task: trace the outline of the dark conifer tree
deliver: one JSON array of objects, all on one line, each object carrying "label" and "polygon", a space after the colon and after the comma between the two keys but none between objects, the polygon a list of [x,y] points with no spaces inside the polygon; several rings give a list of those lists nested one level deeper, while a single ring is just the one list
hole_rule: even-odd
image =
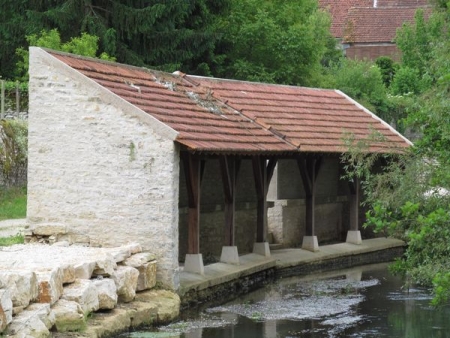
[{"label": "dark conifer tree", "polygon": [[10,77],[16,61],[13,56],[15,49],[26,45],[25,35],[36,34],[43,30],[58,29],[64,42],[84,32],[100,37],[100,52],[104,52],[115,57],[120,62],[141,66],[148,66],[168,70],[180,69],[184,71],[208,73],[207,58],[212,55],[218,36],[212,29],[214,17],[226,10],[228,0],[209,1],[205,0],[42,0],[16,1],[0,0],[3,21],[0,25],[0,40],[8,42],[1,48],[0,61],[1,72]]}]

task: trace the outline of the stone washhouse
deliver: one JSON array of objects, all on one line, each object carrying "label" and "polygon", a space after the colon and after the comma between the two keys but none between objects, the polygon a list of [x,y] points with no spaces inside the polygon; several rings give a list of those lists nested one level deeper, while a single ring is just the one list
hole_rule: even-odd
[{"label": "stone washhouse", "polygon": [[399,152],[412,144],[387,124],[340,91],[307,88],[192,76],[177,72],[172,74],[32,47],[30,51],[28,202],[27,218],[32,235],[37,236],[41,227],[56,230],[48,236],[52,241],[97,247],[113,247],[138,242],[144,250],[153,254],[157,262],[157,278],[161,285],[175,290],[179,289],[180,271],[203,274],[205,262],[218,259],[225,263],[238,264],[240,255],[253,252],[266,256],[270,255],[268,240],[285,247],[301,247],[306,250],[317,251],[320,243],[343,241],[357,244],[361,242],[359,210],[360,189],[358,179],[348,182],[340,179],[343,173],[340,155],[348,149],[343,143],[346,135],[358,140],[369,140],[375,130],[384,136],[384,141],[370,143],[368,152]]}]

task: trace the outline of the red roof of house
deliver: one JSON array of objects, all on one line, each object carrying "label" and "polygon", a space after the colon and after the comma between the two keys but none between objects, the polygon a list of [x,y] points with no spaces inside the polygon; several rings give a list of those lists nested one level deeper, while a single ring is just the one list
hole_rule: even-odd
[{"label": "red roof of house", "polygon": [[343,29],[344,29],[349,9],[353,7],[369,7],[373,5],[373,0],[319,0],[319,7],[326,10],[330,13],[331,17],[331,25],[330,29],[331,33],[334,37],[339,38],[343,37]]},{"label": "red roof of house", "polygon": [[415,8],[429,6],[431,1],[427,0],[377,0],[377,7],[417,7]]},{"label": "red roof of house", "polygon": [[395,36],[396,29],[402,26],[404,21],[410,22],[413,20],[415,11],[419,8],[429,7],[429,0],[376,0],[376,9],[374,6],[375,0],[319,0],[319,7],[326,10],[330,13],[332,20],[330,31],[333,36],[337,38],[343,38],[347,42],[391,42]]},{"label": "red roof of house", "polygon": [[52,51],[47,52],[64,63],[178,132],[176,141],[194,151],[225,153],[281,153],[308,152],[334,152],[341,153],[347,150],[343,142],[345,135],[353,134],[356,139],[369,139],[375,130],[385,136],[385,142],[373,142],[369,151],[380,152],[389,152],[408,147],[410,143],[388,125],[343,94],[337,91],[219,79],[166,73],[66,54]]},{"label": "red roof of house", "polygon": [[[356,42],[366,43],[381,42],[393,42],[396,35],[396,30],[402,26],[406,22],[413,22],[417,7],[379,7],[377,8],[351,8],[348,13],[347,19],[343,34],[343,41],[355,43]],[[427,8],[426,11],[430,12],[431,8]]]}]

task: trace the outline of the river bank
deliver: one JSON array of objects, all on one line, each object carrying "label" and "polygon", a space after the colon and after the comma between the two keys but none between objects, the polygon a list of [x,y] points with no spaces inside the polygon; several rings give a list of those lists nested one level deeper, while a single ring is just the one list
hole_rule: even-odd
[{"label": "river bank", "polygon": [[217,263],[205,266],[205,275],[200,275],[181,271],[178,294],[165,290],[156,289],[156,263],[151,255],[142,251],[138,243],[116,248],[95,248],[71,246],[60,242],[54,245],[31,244],[0,248],[0,332],[9,337],[88,337],[97,338],[111,336],[144,326],[159,325],[175,320],[180,315],[180,303],[183,308],[192,307],[214,299],[219,303],[249,292],[266,284],[276,278],[333,270],[366,264],[390,261],[404,253],[404,243],[394,239],[378,238],[363,241],[361,245],[342,243],[323,246],[315,253],[300,249],[285,249],[273,251],[270,257],[253,254],[241,256],[239,265],[233,264]]},{"label": "river bank", "polygon": [[319,251],[312,252],[298,248],[290,248],[272,251],[270,257],[252,254],[240,256],[240,265],[216,263],[205,266],[205,271],[204,275],[195,274],[181,271],[180,276],[180,286],[179,294],[181,298],[182,308],[190,307],[213,300],[225,301],[239,295],[247,293],[264,285],[276,278],[294,276],[302,276],[307,274],[353,267],[368,264],[392,261],[403,254],[405,247],[405,242],[392,238],[376,238],[364,240],[358,245],[347,243],[340,243],[321,246]]},{"label": "river bank", "polygon": [[46,337],[57,336],[61,337],[74,336],[97,338],[110,336],[139,326],[165,323],[179,317],[180,297],[174,292],[156,289],[156,262],[153,255],[142,251],[140,245],[136,243],[114,248],[98,248],[74,246],[63,242],[58,242],[53,245],[39,244],[14,245],[0,248],[0,333],[8,337]]}]

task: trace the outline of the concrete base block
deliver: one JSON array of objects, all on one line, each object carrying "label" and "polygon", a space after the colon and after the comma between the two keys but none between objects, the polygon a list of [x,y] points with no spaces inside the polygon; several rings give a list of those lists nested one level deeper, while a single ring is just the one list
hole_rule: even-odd
[{"label": "concrete base block", "polygon": [[349,230],[347,234],[346,241],[346,243],[349,243],[358,245],[362,244],[362,240],[360,231]]},{"label": "concrete base block", "polygon": [[202,254],[186,254],[184,269],[185,272],[198,273],[196,274],[204,275],[204,268]]},{"label": "concrete base block", "polygon": [[254,243],[253,249],[253,253],[261,255],[267,257],[271,257],[269,243],[267,242],[256,242],[258,243]]},{"label": "concrete base block", "polygon": [[302,245],[302,249],[307,250],[312,252],[316,252],[319,251],[318,241],[317,236],[304,236],[303,239]]},{"label": "concrete base block", "polygon": [[222,249],[221,257],[220,258],[220,262],[224,263],[231,264],[239,265],[240,263],[239,259],[237,246],[223,246]]}]

